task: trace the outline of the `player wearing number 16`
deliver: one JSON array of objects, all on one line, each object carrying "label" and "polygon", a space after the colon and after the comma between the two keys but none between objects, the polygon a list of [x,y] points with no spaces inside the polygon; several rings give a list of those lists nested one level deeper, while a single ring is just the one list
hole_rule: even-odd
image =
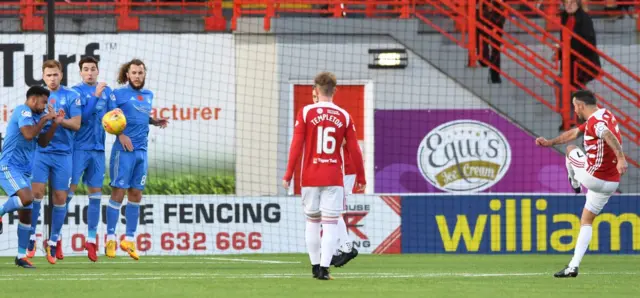
[{"label": "player wearing number 16", "polygon": [[[295,166],[304,150],[301,174],[301,193],[305,214],[307,218],[305,236],[311,263],[313,277],[324,280],[332,279],[328,270],[333,254],[337,248],[339,235],[337,226],[338,220],[344,208],[345,201],[341,150],[343,139],[351,154],[356,171],[356,188],[363,189],[366,184],[362,154],[357,142],[353,120],[347,112],[333,103],[333,97],[336,91],[337,79],[332,73],[324,72],[316,76],[314,88],[318,96],[318,103],[308,105],[301,109],[297,115],[294,125],[294,134],[290,150],[287,170],[283,178],[283,187],[289,188]],[[323,228],[323,235],[321,240],[320,231],[320,223]]]},{"label": "player wearing number 16", "polygon": [[120,244],[120,248],[127,252],[131,258],[138,260],[139,256],[136,250],[134,239],[139,219],[140,204],[147,176],[147,151],[149,128],[149,123],[163,128],[167,126],[167,121],[150,118],[154,96],[152,92],[144,88],[146,73],[146,66],[140,59],[134,59],[121,66],[118,77],[118,83],[126,85],[113,91],[114,96],[111,100],[116,102],[109,105],[121,110],[127,120],[127,125],[124,131],[118,135],[112,149],[110,161],[110,173],[112,192],[111,199],[108,204],[106,215],[107,219],[107,240],[105,253],[107,257],[114,258],[117,250],[116,234],[115,233],[121,206],[126,190],[128,199],[125,211],[126,227],[126,238]]}]

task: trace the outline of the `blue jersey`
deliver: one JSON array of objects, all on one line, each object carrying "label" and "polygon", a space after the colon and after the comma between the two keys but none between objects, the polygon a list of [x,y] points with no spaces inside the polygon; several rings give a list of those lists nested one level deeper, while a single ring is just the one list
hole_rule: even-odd
[{"label": "blue jersey", "polygon": [[[113,90],[114,97],[111,99],[116,105],[112,104],[109,108],[121,108],[127,121],[127,125],[123,133],[131,139],[134,150],[147,150],[149,127],[149,118],[151,113],[153,101],[153,93],[147,89],[135,90],[129,85]],[[117,138],[113,146],[113,150],[124,151],[123,147]]]},{"label": "blue jersey", "polygon": [[[58,109],[63,109],[65,112],[65,119],[69,119],[81,115],[82,109],[82,100],[77,92],[64,86],[60,86],[58,90],[51,92],[49,98],[49,104],[52,105],[57,114]],[[48,146],[44,148],[38,146],[38,152],[47,153],[72,154],[73,142],[75,132],[65,128],[60,125],[55,132],[53,137]],[[47,131],[52,122],[49,122],[42,131]]]},{"label": "blue jersey", "polygon": [[114,96],[110,87],[105,87],[100,98],[94,96],[97,85],[92,86],[81,82],[72,88],[80,94],[81,101],[83,105],[82,110],[82,121],[81,128],[76,132],[74,142],[74,149],[85,150],[94,150],[105,151],[105,132],[102,126],[102,119],[105,113],[109,111],[110,98]]},{"label": "blue jersey", "polygon": [[6,131],[6,136],[4,142],[3,150],[0,154],[0,165],[9,167],[30,175],[32,167],[37,140],[37,137],[29,141],[25,139],[20,129],[25,126],[35,126],[40,120],[41,114],[35,114],[28,106],[23,104],[15,108],[8,123]]}]

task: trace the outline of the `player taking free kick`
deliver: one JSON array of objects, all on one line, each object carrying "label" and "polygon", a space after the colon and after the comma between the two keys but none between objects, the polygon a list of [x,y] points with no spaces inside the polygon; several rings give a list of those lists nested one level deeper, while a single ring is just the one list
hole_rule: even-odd
[{"label": "player taking free kick", "polygon": [[573,94],[575,113],[579,119],[586,121],[582,125],[566,132],[551,140],[540,137],[536,139],[536,145],[547,147],[559,144],[564,144],[576,139],[580,133],[584,133],[584,146],[586,154],[574,145],[568,145],[566,152],[566,165],[568,172],[569,182],[576,193],[580,193],[581,185],[587,188],[586,201],[581,218],[581,226],[572,260],[564,269],[554,274],[555,277],[577,277],[580,263],[588,247],[592,237],[592,224],[595,218],[601,211],[613,193],[617,190],[620,178],[627,170],[627,163],[621,145],[620,131],[615,116],[607,110],[598,108],[596,96],[591,92],[584,89]]},{"label": "player taking free kick", "polygon": [[120,67],[117,83],[126,85],[113,91],[114,96],[110,99],[115,102],[115,107],[121,109],[127,120],[127,125],[124,131],[118,135],[112,149],[110,161],[110,173],[112,192],[111,199],[108,204],[106,215],[107,223],[107,240],[105,252],[107,257],[112,258],[116,256],[117,245],[115,233],[121,206],[126,190],[128,199],[125,211],[126,227],[125,240],[120,242],[120,248],[127,252],[131,258],[138,260],[139,256],[136,250],[134,239],[139,219],[140,204],[146,181],[148,164],[147,159],[147,152],[149,128],[149,124],[164,128],[168,125],[168,120],[150,118],[154,96],[152,92],[144,88],[146,75],[146,67],[142,60],[133,59]]},{"label": "player taking free kick", "polygon": [[[366,183],[362,156],[357,143],[355,132],[355,126],[349,114],[344,110],[333,103],[333,97],[336,91],[337,80],[334,74],[323,72],[316,76],[314,88],[317,93],[319,102],[304,107],[298,112],[294,125],[294,134],[290,150],[287,170],[283,178],[283,185],[285,189],[289,188],[295,166],[304,150],[301,173],[301,191],[304,211],[307,218],[306,225],[305,237],[311,263],[313,277],[323,280],[332,279],[329,273],[330,262],[338,244],[339,233],[337,229],[338,219],[344,209],[345,201],[341,149],[343,140],[345,140],[353,159],[356,170],[356,185],[357,189],[363,189]],[[321,240],[320,231],[320,223],[323,228],[323,235]]]}]

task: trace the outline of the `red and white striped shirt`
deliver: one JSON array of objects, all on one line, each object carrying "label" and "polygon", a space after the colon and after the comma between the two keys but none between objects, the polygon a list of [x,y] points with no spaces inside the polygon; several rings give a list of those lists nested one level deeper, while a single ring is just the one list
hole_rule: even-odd
[{"label": "red and white striped shirt", "polygon": [[603,133],[608,130],[615,136],[622,146],[622,141],[616,118],[612,113],[605,109],[599,109],[588,118],[586,122],[579,127],[579,131],[584,132],[584,146],[587,157],[587,173],[599,179],[607,181],[620,182],[620,175],[616,167],[617,161],[616,154],[603,138]]}]

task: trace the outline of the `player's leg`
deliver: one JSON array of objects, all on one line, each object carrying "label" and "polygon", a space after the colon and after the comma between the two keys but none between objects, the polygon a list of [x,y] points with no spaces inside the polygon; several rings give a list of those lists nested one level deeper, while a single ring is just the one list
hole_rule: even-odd
[{"label": "player's leg", "polygon": [[131,258],[138,261],[139,257],[135,247],[135,236],[139,220],[140,203],[142,199],[142,193],[145,187],[147,175],[147,156],[146,151],[138,150],[134,151],[136,159],[130,184],[131,186],[128,191],[127,196],[127,204],[125,208],[126,230],[125,240],[120,242],[120,246],[123,250],[127,251]]},{"label": "player's leg", "polygon": [[580,180],[584,175],[586,163],[586,155],[578,148],[574,145],[569,145],[566,149],[566,157],[565,164],[568,172],[568,176],[569,182],[575,193],[581,193],[581,182]]},{"label": "player's leg", "polygon": [[320,273],[318,279],[327,280],[332,279],[329,273],[329,268],[333,253],[339,244],[338,243],[339,234],[337,225],[339,217],[344,209],[344,190],[343,186],[331,186],[321,188],[320,199],[321,223],[323,227],[323,233],[321,247],[321,252]]},{"label": "player's leg", "polygon": [[316,187],[301,187],[301,195],[304,211],[306,217],[305,232],[305,240],[312,268],[312,277],[317,278],[320,270],[321,252],[321,236],[320,231],[321,227],[320,220],[321,222],[320,203],[320,188]]},{"label": "player's leg", "polygon": [[601,212],[611,196],[617,188],[618,183],[612,182],[606,182],[590,176],[586,178],[584,182],[585,186],[589,187],[586,196],[586,201],[581,218],[581,226],[574,251],[574,255],[568,266],[554,275],[556,277],[576,277],[578,274],[578,269],[581,261],[590,243],[592,236],[592,224],[597,215]]},{"label": "player's leg", "polygon": [[25,268],[35,268],[26,256],[29,240],[31,228],[31,210],[33,197],[27,177],[23,174],[10,170],[7,166],[2,166],[0,170],[3,172],[0,176],[0,187],[9,195],[9,199],[0,208],[0,217],[6,213],[18,211],[19,222],[17,231],[18,235],[18,254],[15,260],[15,265]]},{"label": "player's leg", "polygon": [[100,215],[101,199],[102,195],[101,190],[104,179],[105,167],[105,156],[103,151],[88,151],[91,157],[89,160],[87,169],[85,172],[83,183],[88,186],[89,196],[89,204],[87,210],[87,219],[88,231],[85,246],[90,260],[96,262],[98,258],[96,240],[97,229],[100,219]]},{"label": "player's leg", "polygon": [[[26,255],[30,238],[32,214],[31,213],[33,204],[29,204],[17,211],[19,221],[17,230],[18,242],[18,253],[14,262],[16,266],[32,269],[35,267]],[[21,199],[23,201],[33,200],[33,195],[31,191],[27,186],[16,193]]]},{"label": "player's leg", "polygon": [[50,264],[55,264],[57,259],[63,259],[62,249],[61,232],[67,213],[67,203],[68,193],[72,178],[72,164],[73,154],[59,155],[55,156],[52,168],[51,177],[53,191],[53,203],[51,223],[51,234],[44,251],[47,251],[47,259]]},{"label": "player's leg", "polygon": [[31,228],[30,239],[27,254],[30,258],[34,256],[36,252],[37,246],[36,242],[37,228],[43,200],[46,188],[46,184],[49,178],[51,168],[52,158],[49,158],[46,154],[37,152],[35,154],[33,169],[32,170],[33,176],[31,180],[31,186],[33,197],[33,204],[31,213],[32,217],[31,222]]},{"label": "player's leg", "polygon": [[111,155],[110,162],[110,175],[112,191],[111,198],[107,206],[106,216],[107,222],[107,241],[105,251],[105,255],[110,258],[114,258],[117,250],[116,228],[120,213],[121,206],[125,195],[125,190],[129,188],[132,175],[133,166],[135,162],[135,156],[133,152],[120,151],[114,150]]}]

